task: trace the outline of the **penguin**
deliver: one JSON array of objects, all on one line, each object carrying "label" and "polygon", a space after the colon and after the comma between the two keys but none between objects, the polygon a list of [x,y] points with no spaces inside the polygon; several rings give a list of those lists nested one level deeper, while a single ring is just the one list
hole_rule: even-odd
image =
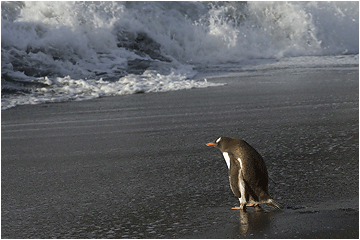
[{"label": "penguin", "polygon": [[233,209],[245,210],[247,206],[250,207],[260,208],[259,204],[267,204],[276,209],[282,209],[281,205],[271,198],[268,193],[268,179],[269,177],[265,163],[260,154],[252,147],[246,141],[234,138],[226,137],[221,137],[214,141],[206,144],[208,146],[213,146],[221,150],[229,171],[230,187],[235,196],[239,198],[240,206],[238,207],[234,207]]}]

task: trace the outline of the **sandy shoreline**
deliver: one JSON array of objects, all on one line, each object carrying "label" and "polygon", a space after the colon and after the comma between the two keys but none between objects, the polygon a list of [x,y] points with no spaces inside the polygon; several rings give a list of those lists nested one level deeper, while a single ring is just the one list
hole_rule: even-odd
[{"label": "sandy shoreline", "polygon": [[[359,176],[358,141],[358,71],[344,68],[330,69],[323,68],[261,72],[257,76],[247,77],[211,79],[216,82],[227,82],[225,86],[169,92],[112,97],[81,102],[71,102],[18,107],[2,111],[2,238],[234,238],[359,238],[358,180]],[[229,208],[238,203],[230,191],[227,180],[227,170],[220,153],[204,145],[220,136],[231,136],[245,139],[263,155],[270,173],[278,184],[270,184],[270,194],[285,207],[283,211],[275,211],[265,207],[266,212],[241,214]]]}]

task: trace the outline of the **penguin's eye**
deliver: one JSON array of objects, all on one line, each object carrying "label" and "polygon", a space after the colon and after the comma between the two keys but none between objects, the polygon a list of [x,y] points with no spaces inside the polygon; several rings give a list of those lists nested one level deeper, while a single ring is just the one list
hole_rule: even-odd
[{"label": "penguin's eye", "polygon": [[221,137],[217,139],[216,142],[217,143],[219,143],[221,141]]}]

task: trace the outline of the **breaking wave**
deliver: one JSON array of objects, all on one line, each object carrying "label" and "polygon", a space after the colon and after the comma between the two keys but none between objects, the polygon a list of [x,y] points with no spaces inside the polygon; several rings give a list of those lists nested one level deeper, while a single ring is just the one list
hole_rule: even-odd
[{"label": "breaking wave", "polygon": [[1,40],[2,70],[2,110],[21,104],[33,104],[48,102],[89,99],[104,96],[149,92],[166,91],[220,85],[202,80],[195,80],[196,70],[214,64],[244,63],[258,59],[281,59],[289,57],[342,55],[359,54],[359,2],[164,2],[2,2]]}]

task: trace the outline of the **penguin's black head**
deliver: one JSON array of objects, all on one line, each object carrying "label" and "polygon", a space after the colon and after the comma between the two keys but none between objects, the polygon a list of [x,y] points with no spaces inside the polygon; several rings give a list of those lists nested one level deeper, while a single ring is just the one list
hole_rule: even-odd
[{"label": "penguin's black head", "polygon": [[221,137],[219,138],[213,142],[208,143],[205,145],[209,146],[213,146],[221,150],[222,151],[225,147],[225,146],[231,139],[232,138],[225,137]]}]

